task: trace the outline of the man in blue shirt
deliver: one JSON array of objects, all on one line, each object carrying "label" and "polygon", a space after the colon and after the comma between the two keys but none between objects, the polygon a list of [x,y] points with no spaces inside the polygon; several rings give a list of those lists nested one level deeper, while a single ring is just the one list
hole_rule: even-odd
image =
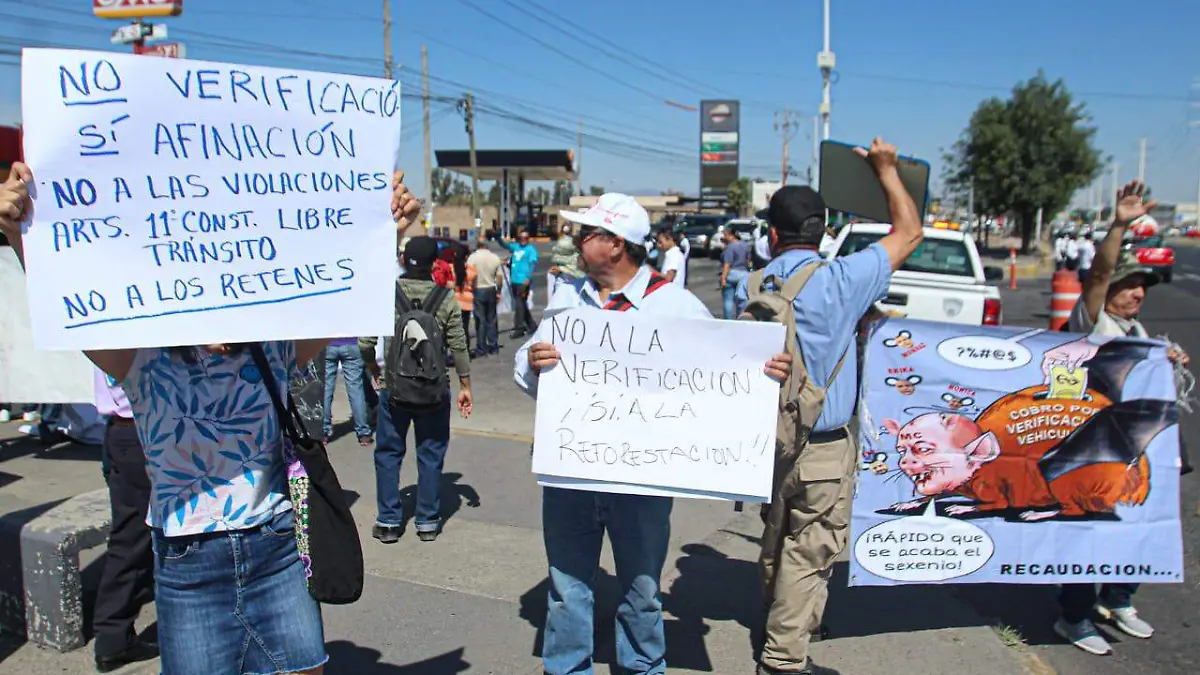
[{"label": "man in blue shirt", "polygon": [[[776,470],[794,472],[796,480],[783,480],[767,512],[760,563],[769,609],[759,674],[837,675],[835,671],[814,665],[808,655],[809,638],[819,627],[827,596],[827,581],[832,564],[846,546],[857,452],[855,439],[846,430],[855,409],[857,374],[856,328],[860,318],[872,309],[873,303],[885,297],[891,275],[912,254],[923,238],[921,217],[899,177],[896,148],[877,137],[869,150],[858,150],[874,169],[886,195],[893,231],[864,250],[818,268],[794,301],[797,340],[810,378],[828,390],[824,407],[814,426],[809,440],[791,467]],[[773,195],[766,214],[773,258],[764,269],[764,277],[787,279],[808,265],[821,264],[818,248],[825,232],[826,212],[821,196],[809,187],[785,186]],[[748,295],[745,280],[737,290],[738,307],[744,306]],[[839,360],[843,366],[830,381]]]},{"label": "man in blue shirt", "polygon": [[510,267],[510,288],[512,292],[514,309],[514,326],[511,337],[517,339],[537,329],[528,305],[531,284],[538,258],[538,252],[530,242],[530,237],[527,231],[521,230],[516,242],[509,241],[500,236],[501,243],[509,249],[511,254]]}]

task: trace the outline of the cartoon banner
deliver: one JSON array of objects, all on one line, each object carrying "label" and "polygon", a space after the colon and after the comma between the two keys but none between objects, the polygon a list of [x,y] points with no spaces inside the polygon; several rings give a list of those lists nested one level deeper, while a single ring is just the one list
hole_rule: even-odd
[{"label": "cartoon banner", "polygon": [[1182,582],[1183,572],[1179,501],[1179,431],[1174,379],[1164,343],[1144,339],[1091,337],[1040,330],[967,326],[892,319],[880,325],[871,338],[863,371],[863,408],[860,413],[862,462],[853,506],[850,584],[967,583]]}]

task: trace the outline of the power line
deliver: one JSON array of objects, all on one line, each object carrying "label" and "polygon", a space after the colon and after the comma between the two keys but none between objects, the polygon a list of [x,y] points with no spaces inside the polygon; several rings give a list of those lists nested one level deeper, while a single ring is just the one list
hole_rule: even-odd
[{"label": "power line", "polygon": [[[647,96],[660,102],[666,102],[661,95],[617,77],[612,74],[568,53],[541,39],[531,35],[525,34],[525,37],[546,49],[592,72],[600,75],[627,88]],[[471,0],[457,0],[461,3],[490,18],[494,21],[518,33],[526,33],[522,29],[481,7]]]}]

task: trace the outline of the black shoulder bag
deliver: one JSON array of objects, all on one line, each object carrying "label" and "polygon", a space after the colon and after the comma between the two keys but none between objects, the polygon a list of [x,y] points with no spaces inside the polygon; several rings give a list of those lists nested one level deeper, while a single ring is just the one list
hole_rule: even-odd
[{"label": "black shoulder bag", "polygon": [[310,595],[319,602],[327,604],[350,604],[360,599],[364,584],[364,561],[357,527],[323,443],[311,437],[304,425],[290,393],[287,408],[281,401],[277,382],[261,344],[253,343],[249,347],[252,358],[261,374],[275,408],[284,440],[284,458],[287,465],[289,491],[295,514],[295,532],[299,554],[305,565]]}]

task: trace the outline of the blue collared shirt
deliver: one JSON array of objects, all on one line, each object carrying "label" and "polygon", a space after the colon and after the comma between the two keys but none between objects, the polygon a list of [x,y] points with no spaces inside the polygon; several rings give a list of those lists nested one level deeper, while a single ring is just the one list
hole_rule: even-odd
[{"label": "blue collared shirt", "polygon": [[[632,305],[629,311],[644,311],[652,314],[685,318],[713,319],[712,314],[696,296],[677,284],[668,283],[647,296],[646,291],[651,278],[651,268],[643,265],[632,279],[621,289],[612,293],[619,293],[629,300]],[[605,303],[600,299],[599,291],[591,279],[584,277],[558,286],[547,308],[547,312],[585,306],[603,309]],[[549,341],[541,328],[519,349],[515,355],[514,380],[530,396],[537,396],[538,377],[528,363],[528,349],[537,341]],[[547,327],[549,322],[543,321],[542,326]]]},{"label": "blue collared shirt", "polygon": [[[826,405],[813,428],[817,432],[833,430],[848,424],[854,412],[858,366],[855,340],[858,321],[871,307],[873,303],[885,297],[892,272],[890,260],[885,249],[877,243],[857,253],[835,259],[826,267],[815,272],[794,303],[797,337],[808,373],[817,384],[825,384],[842,354],[846,357],[835,381],[827,385]],[[817,252],[809,250],[790,250],[773,259],[764,269],[764,276],[791,277],[801,266],[818,263],[822,259]],[[747,280],[741,280],[736,291],[736,301],[739,311],[747,301]]]}]

